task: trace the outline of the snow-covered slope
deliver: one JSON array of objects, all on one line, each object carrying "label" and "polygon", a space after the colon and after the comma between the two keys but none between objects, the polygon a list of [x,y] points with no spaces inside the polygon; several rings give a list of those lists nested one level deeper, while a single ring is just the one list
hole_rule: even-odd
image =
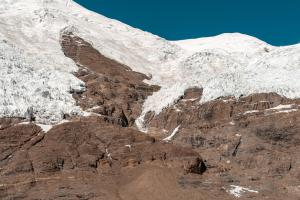
[{"label": "snow-covered slope", "polygon": [[[16,44],[21,48],[31,53],[55,54],[55,57],[63,56],[63,52],[56,52],[60,47],[58,42],[61,30],[70,29],[78,35],[92,44],[105,55],[126,64],[131,67],[147,72],[152,71],[152,67],[153,63],[160,63],[176,57],[175,53],[179,52],[180,48],[163,39],[146,32],[131,27],[115,20],[110,19],[87,10],[71,0],[5,0],[0,5],[0,19],[1,33],[3,33]],[[65,58],[61,57],[60,61],[64,62]]]},{"label": "snow-covered slope", "polygon": [[253,37],[241,34],[235,33],[233,34],[224,34],[214,37],[172,42],[182,47],[186,52],[178,60],[171,62],[164,66],[168,72],[167,78],[162,85],[162,89],[154,94],[145,101],[143,113],[137,121],[137,123],[141,130],[148,131],[143,125],[143,118],[148,111],[153,111],[157,114],[165,107],[173,103],[181,95],[183,95],[185,89],[194,86],[203,87],[203,95],[200,103],[206,102],[217,98],[221,96],[234,96],[237,98],[242,95],[248,95],[256,93],[271,92],[275,92],[289,98],[300,98],[300,45],[289,46],[285,47],[275,47],[267,44]]},{"label": "snow-covered slope", "polygon": [[0,64],[1,68],[0,73],[0,116],[3,117],[12,117],[10,116],[29,118],[34,116],[38,122],[45,123],[49,123],[56,122],[62,118],[64,114],[68,114],[72,115],[77,114],[81,114],[80,108],[75,106],[75,101],[69,92],[72,90],[84,90],[84,83],[78,80],[71,74],[66,72],[44,68],[41,60],[29,57],[25,58],[23,52],[9,42],[4,40],[0,40]]},{"label": "snow-covered slope", "polygon": [[208,37],[193,39],[184,40],[178,41],[174,41],[174,43],[189,51],[198,51],[219,49],[232,53],[237,53],[252,54],[265,51],[270,50],[274,47],[254,37],[238,33],[225,33],[223,34],[212,37]]},{"label": "snow-covered slope", "polygon": [[84,90],[83,83],[75,77],[71,73],[77,70],[77,65],[63,54],[60,44],[60,34],[64,31],[71,31],[92,44],[103,54],[129,66],[135,70],[148,74],[155,70],[154,68],[162,63],[175,58],[181,49],[165,40],[153,35],[128,26],[119,22],[94,13],[87,10],[72,1],[66,0],[1,0],[0,5],[0,65],[1,69],[0,76],[0,116],[13,117],[24,117],[28,115],[27,110],[33,110],[38,122],[45,123],[55,123],[61,120],[64,114],[81,114],[80,109],[75,106],[75,102],[70,94],[70,90]]},{"label": "snow-covered slope", "polygon": [[291,98],[300,98],[300,45],[285,47],[274,47],[253,37],[237,33],[231,34],[224,34],[214,37],[172,42],[166,40],[89,11],[70,0],[1,0],[0,5],[0,65],[1,69],[0,78],[0,116],[25,116],[31,108],[41,123],[54,123],[60,121],[64,114],[82,114],[72,98],[69,90],[84,90],[83,83],[70,74],[77,69],[76,64],[64,56],[60,46],[60,34],[65,31],[69,31],[89,42],[104,55],[129,66],[134,70],[151,75],[152,79],[147,83],[160,85],[161,89],[146,100],[144,107],[143,114],[137,122],[141,128],[144,114],[151,110],[158,113],[165,107],[182,95],[185,89],[193,86],[204,87],[202,103],[222,96],[233,95],[237,97],[242,94],[246,95],[259,92],[276,92]]}]

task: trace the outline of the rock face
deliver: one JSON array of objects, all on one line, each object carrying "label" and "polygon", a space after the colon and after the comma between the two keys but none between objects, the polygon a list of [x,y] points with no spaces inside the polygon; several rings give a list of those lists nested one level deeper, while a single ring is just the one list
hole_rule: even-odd
[{"label": "rock face", "polygon": [[[207,173],[215,176],[210,176],[210,179],[223,185],[244,186],[248,186],[258,193],[246,192],[240,195],[244,198],[259,199],[299,199],[300,195],[299,190],[295,189],[300,186],[300,173],[299,152],[300,148],[299,121],[300,113],[299,109],[300,101],[288,99],[273,93],[259,94],[255,94],[237,99],[231,97],[221,98],[204,104],[200,104],[195,100],[200,98],[192,94],[195,88],[187,90],[185,94],[179,101],[156,116],[149,114],[148,120],[149,126],[149,133],[154,135],[158,138],[166,138],[176,127],[180,127],[173,138],[172,143],[177,145],[191,147],[196,151],[200,152],[204,159],[208,169]],[[208,187],[214,187],[212,182]]]},{"label": "rock face", "polygon": [[108,121],[126,126],[132,126],[136,118],[140,115],[143,103],[148,96],[160,88],[157,86],[152,86],[148,85],[143,82],[144,79],[150,79],[146,75],[132,71],[130,68],[115,61],[107,58],[102,55],[88,43],[70,33],[66,33],[62,35],[61,46],[66,56],[71,58],[81,68],[75,75],[86,83],[87,89],[84,93],[77,93],[74,91],[74,97],[82,108],[105,116]]},{"label": "rock face", "polygon": [[[175,173],[169,173],[169,180],[165,180],[166,183],[176,180],[176,176],[183,176],[187,173],[201,174],[205,171],[203,162],[199,154],[189,148],[178,147],[158,141],[154,138],[128,128],[122,128],[108,123],[97,117],[76,119],[75,121],[56,126],[46,134],[38,127],[33,124],[11,126],[0,131],[1,145],[0,170],[1,168],[0,193],[1,199],[98,199],[119,199],[131,199],[137,191],[135,184],[139,184],[140,179],[150,184],[151,180],[147,181],[147,177],[154,175],[158,180],[166,178],[162,175],[170,170]],[[144,194],[151,192],[143,190]],[[157,185],[152,187],[157,190]],[[179,185],[176,189],[181,190]],[[152,195],[148,194],[150,200]],[[129,192],[125,188],[130,188]]]},{"label": "rock face", "polygon": [[[145,120],[149,129],[149,134],[139,132],[134,126],[134,122],[141,113],[144,100],[160,88],[144,83],[148,76],[132,71],[129,67],[107,58],[101,54],[83,39],[69,32],[61,34],[61,45],[63,53],[75,62],[80,69],[75,75],[86,83],[86,91],[70,90],[77,103],[85,112],[86,116],[80,117],[64,116],[66,122],[56,125],[46,133],[35,123],[24,123],[23,119],[4,118],[0,120],[0,199],[94,199],[125,200],[138,199],[143,200],[220,199],[288,199],[295,200],[300,198],[300,152],[300,114],[299,110],[300,100],[292,100],[273,93],[255,94],[237,99],[233,97],[224,97],[199,105],[204,89],[195,87],[187,89],[179,100],[158,114],[148,113]],[[175,134],[169,139],[164,141],[171,133]]]}]

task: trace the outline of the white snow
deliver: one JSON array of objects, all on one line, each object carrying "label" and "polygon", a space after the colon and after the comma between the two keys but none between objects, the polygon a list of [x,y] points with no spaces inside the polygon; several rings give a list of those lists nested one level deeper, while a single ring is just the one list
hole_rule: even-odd
[{"label": "white snow", "polygon": [[22,122],[20,123],[16,124],[18,125],[27,125],[31,123],[29,122]]},{"label": "white snow", "polygon": [[66,72],[54,70],[50,68],[43,68],[43,64],[39,59],[35,59],[30,57],[26,57],[22,51],[13,45],[0,39],[0,65],[1,69],[0,74],[0,117],[29,117],[30,113],[35,117],[37,122],[42,123],[54,123],[62,119],[64,113],[65,114],[76,115],[81,113],[81,109],[75,106],[75,101],[69,91],[73,89],[80,90],[84,89],[84,84],[73,76],[72,74]]},{"label": "white snow", "polygon": [[221,100],[225,103],[231,102],[236,100],[232,99],[224,99],[226,100]]},{"label": "white snow", "polygon": [[97,113],[84,111],[82,112],[83,114],[81,115],[85,117],[96,116],[102,116],[102,115]]},{"label": "white snow", "polygon": [[110,154],[107,148],[105,149],[106,153],[106,154],[110,161],[111,160],[112,160],[111,152]]},{"label": "white snow", "polygon": [[148,111],[154,111],[156,115],[164,108],[178,100],[187,88],[196,86],[203,88],[203,96],[199,103],[207,102],[222,96],[232,96],[249,95],[253,93],[270,92],[276,92],[289,98],[300,98],[300,45],[281,47],[274,47],[253,37],[237,33],[228,33],[213,37],[171,42],[159,37],[137,29],[87,10],[70,0],[1,0],[0,6],[0,116],[28,117],[29,112],[36,117],[38,123],[45,124],[53,124],[62,120],[64,114],[75,115],[87,115],[77,106],[70,92],[76,90],[80,91],[84,90],[84,83],[71,74],[78,69],[72,60],[65,57],[60,46],[60,34],[71,32],[89,42],[104,55],[129,66],[134,70],[148,75],[153,78],[146,83],[160,85],[162,89],[155,93],[147,99],[144,105],[142,114],[136,122],[140,129],[146,131],[147,129],[143,119]]},{"label": "white snow", "polygon": [[290,110],[282,110],[275,113],[288,113],[300,111],[297,109],[292,109]]},{"label": "white snow", "polygon": [[294,104],[289,104],[287,105],[279,105],[275,107],[268,109],[271,110],[287,110],[295,108],[296,105]]},{"label": "white snow", "polygon": [[267,115],[272,114],[285,113],[289,113],[299,111],[299,106],[295,104],[290,104],[286,105],[279,105],[277,106],[266,110],[265,114]]},{"label": "white snow", "polygon": [[46,133],[51,129],[52,129],[53,126],[51,125],[37,124],[35,125],[37,125]]},{"label": "white snow", "polygon": [[258,191],[254,190],[248,188],[235,185],[230,185],[231,189],[228,192],[238,198],[242,196],[243,193],[247,192],[254,193],[258,193]]},{"label": "white snow", "polygon": [[177,112],[181,112],[183,111],[177,108],[174,110]]},{"label": "white snow", "polygon": [[64,120],[66,119],[62,120],[56,125],[58,125],[70,122],[69,120]]},{"label": "white snow", "polygon": [[165,141],[171,141],[178,131],[180,127],[180,125],[176,127],[171,134],[171,135],[163,139]]},{"label": "white snow", "polygon": [[272,50],[274,47],[254,37],[238,33],[225,33],[223,34],[211,37],[206,37],[202,38],[192,39],[178,41],[174,41],[174,43],[189,51],[198,51],[219,49],[222,50],[232,53],[238,53],[251,54],[259,52],[264,52],[270,50]]},{"label": "white snow", "polygon": [[197,100],[199,98],[193,98],[191,99],[183,99],[181,100],[182,102],[193,101]]},{"label": "white snow", "polygon": [[298,109],[291,109],[289,110],[282,110],[275,113],[289,113],[299,111]]},{"label": "white snow", "polygon": [[258,110],[250,110],[245,112],[244,111],[244,115],[255,113],[261,112]]},{"label": "white snow", "polygon": [[131,151],[132,147],[131,145],[125,145],[125,147],[129,148],[129,151]]},{"label": "white snow", "polygon": [[75,105],[75,101],[69,91],[84,91],[84,83],[71,74],[78,69],[71,59],[65,57],[60,46],[60,35],[65,32],[73,32],[92,44],[103,54],[122,63],[129,65],[133,69],[150,75],[154,70],[156,66],[175,58],[178,52],[182,49],[161,38],[128,26],[119,22],[86,10],[71,0],[1,0],[0,6],[0,117],[27,117],[29,109],[38,123],[47,124],[54,124],[62,120],[64,114],[75,115],[84,115],[80,108]]},{"label": "white snow", "polygon": [[99,106],[95,106],[91,108],[86,110],[86,111],[91,112],[100,108],[102,107]]}]

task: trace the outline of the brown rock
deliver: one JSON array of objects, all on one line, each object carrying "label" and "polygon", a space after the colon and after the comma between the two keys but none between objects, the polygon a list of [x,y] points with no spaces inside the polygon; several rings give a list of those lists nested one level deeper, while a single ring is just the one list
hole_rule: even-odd
[{"label": "brown rock", "polygon": [[76,91],[72,91],[79,105],[85,110],[100,114],[106,117],[107,122],[121,125],[125,127],[134,125],[135,119],[140,115],[142,106],[147,96],[158,90],[159,86],[152,86],[148,85],[143,82],[144,79],[150,79],[146,75],[132,71],[129,67],[121,64],[115,61],[105,57],[101,54],[88,43],[80,38],[75,36],[70,33],[66,33],[61,35],[62,39],[61,42],[62,49],[66,56],[74,60],[80,68],[80,69],[75,75],[86,83],[86,92],[78,94]]}]

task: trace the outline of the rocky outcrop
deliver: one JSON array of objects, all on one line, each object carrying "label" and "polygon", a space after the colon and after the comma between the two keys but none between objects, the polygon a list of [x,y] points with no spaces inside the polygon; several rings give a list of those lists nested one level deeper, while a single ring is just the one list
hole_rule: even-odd
[{"label": "rocky outcrop", "polygon": [[0,182],[0,199],[15,199],[19,198],[28,199],[38,198],[43,199],[118,199],[119,195],[128,195],[122,188],[131,186],[132,181],[136,181],[148,173],[157,172],[159,177],[165,170],[172,170],[176,172],[167,182],[172,181],[179,173],[183,176],[187,173],[201,174],[206,170],[200,155],[190,148],[177,147],[171,144],[163,143],[151,137],[129,128],[122,128],[111,125],[96,117],[89,117],[76,120],[56,126],[45,135],[40,128],[33,124],[15,125],[0,131],[1,142],[0,147],[1,151],[0,166],[1,177]]},{"label": "rocky outcrop", "polygon": [[287,188],[293,188],[300,184],[299,173],[300,165],[299,161],[300,140],[299,127],[300,112],[299,107],[300,101],[296,99],[294,100],[283,97],[274,93],[255,94],[237,99],[230,97],[226,97],[222,98],[202,104],[200,104],[195,94],[192,99],[189,95],[194,89],[189,89],[181,99],[173,105],[165,109],[157,116],[153,115],[148,119],[150,135],[153,135],[158,138],[164,138],[171,134],[176,127],[180,127],[171,142],[177,145],[191,147],[196,151],[201,152],[207,168],[207,173],[211,175],[210,179],[225,186],[233,185],[249,186],[259,193],[254,193],[248,192],[250,196],[246,193],[242,195],[244,198],[259,199],[269,198],[276,199],[295,199],[299,198],[300,193],[295,190],[288,190]]},{"label": "rocky outcrop", "polygon": [[87,90],[82,93],[77,93],[74,91],[74,97],[80,106],[85,110],[105,116],[107,121],[124,126],[132,126],[136,118],[140,115],[143,103],[147,97],[160,88],[157,86],[152,86],[144,83],[143,80],[150,79],[146,75],[132,71],[130,68],[106,57],[101,54],[88,43],[71,33],[66,33],[62,35],[61,43],[62,49],[66,56],[74,60],[80,68],[78,72],[75,75],[86,83]]}]

